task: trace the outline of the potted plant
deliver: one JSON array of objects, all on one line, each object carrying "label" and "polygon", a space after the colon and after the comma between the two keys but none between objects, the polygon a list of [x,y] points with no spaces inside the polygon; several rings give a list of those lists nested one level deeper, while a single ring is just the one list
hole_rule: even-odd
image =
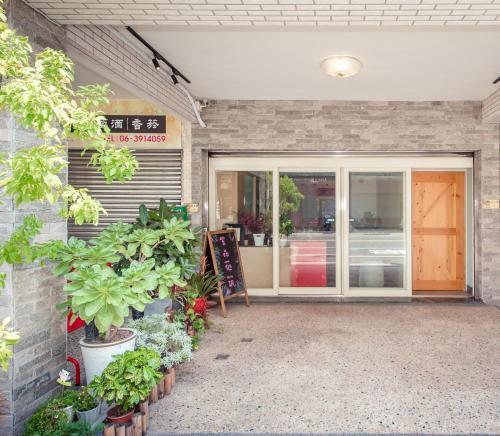
[{"label": "potted plant", "polygon": [[206,316],[207,304],[207,300],[210,294],[217,292],[220,278],[209,271],[205,272],[200,271],[193,274],[187,281],[187,287],[195,292],[197,296],[194,299],[193,308],[196,313],[204,317]]},{"label": "potted plant", "polygon": [[66,245],[60,242],[53,257],[58,261],[55,270],[56,274],[65,277],[67,281],[64,290],[68,298],[61,306],[72,309],[73,317],[79,316],[86,324],[94,323],[100,337],[91,340],[83,338],[80,342],[88,383],[95,376],[100,374],[111,361],[113,356],[134,349],[136,336],[134,331],[128,328],[121,328],[130,308],[143,311],[146,304],[152,303],[151,293],[156,291],[161,298],[169,297],[173,285],[186,285],[181,276],[181,267],[171,260],[159,267],[152,255],[155,247],[161,243],[177,245],[182,248],[183,240],[195,237],[191,233],[186,234],[185,223],[173,218],[160,229],[133,229],[132,225],[121,223],[110,224],[97,238],[87,242],[71,237]]},{"label": "potted plant", "polygon": [[[139,213],[136,222],[132,227],[132,231],[138,230],[142,231],[159,232],[166,231],[171,238],[162,238],[151,246],[151,250],[146,256],[153,258],[157,267],[161,267],[172,261],[180,268],[181,279],[187,279],[195,270],[199,256],[196,249],[200,241],[198,228],[191,230],[189,221],[181,220],[174,206],[168,205],[164,199],[160,199],[159,208],[147,208],[144,204],[139,207]],[[133,319],[156,313],[165,313],[167,308],[171,301],[168,295],[161,295],[158,289],[151,292],[152,301],[146,305],[143,312],[133,310]],[[127,265],[128,260],[124,257],[118,266]],[[140,253],[136,253],[131,259],[139,260]],[[172,231],[172,218],[176,223],[175,231]],[[133,244],[136,241],[129,241]]]},{"label": "potted plant", "polygon": [[83,421],[91,425],[92,425],[99,419],[100,413],[101,404],[87,387],[83,387],[78,393],[76,400],[75,407],[78,420]]},{"label": "potted plant", "polygon": [[74,406],[76,402],[77,394],[74,390],[66,390],[65,387],[71,387],[71,377],[70,373],[66,370],[62,369],[59,373],[59,376],[56,382],[61,385],[63,390],[62,393],[53,399],[53,402],[59,404],[68,416],[68,420],[69,422],[73,421],[74,417]]},{"label": "potted plant", "polygon": [[252,212],[244,211],[238,215],[238,223],[244,227],[248,233],[253,235],[254,246],[264,246],[265,234],[263,233],[264,225],[264,221],[261,217],[256,217]]},{"label": "potted plant", "polygon": [[174,375],[174,367],[192,358],[192,339],[186,332],[184,326],[174,322],[168,322],[162,314],[154,314],[137,320],[129,321],[128,325],[137,332],[137,346],[150,349],[161,355],[161,370],[169,377],[168,381],[170,388],[172,385],[172,378]]},{"label": "potted plant", "polygon": [[35,413],[28,419],[25,426],[23,436],[44,435],[49,435],[54,433],[56,429],[63,427],[68,423],[68,416],[59,403],[53,400],[50,400],[37,409]]},{"label": "potted plant", "polygon": [[160,354],[150,349],[140,348],[134,351],[128,351],[118,356],[108,365],[100,376],[96,376],[88,386],[100,398],[110,404],[115,403],[114,407],[107,411],[107,418],[114,423],[126,423],[130,421],[135,408],[140,402],[147,398],[151,390],[163,376],[159,370],[161,363]]}]

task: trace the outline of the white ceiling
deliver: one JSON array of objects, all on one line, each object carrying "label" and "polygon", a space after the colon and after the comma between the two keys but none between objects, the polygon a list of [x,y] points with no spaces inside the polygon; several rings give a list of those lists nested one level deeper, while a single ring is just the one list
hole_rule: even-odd
[{"label": "white ceiling", "polygon": [[[246,29],[230,30],[226,28],[181,30],[137,26],[136,30],[192,81],[191,90],[196,96],[214,99],[267,99],[280,100],[303,99],[330,100],[406,100],[415,101],[438,100],[481,100],[499,88],[491,83],[500,73],[500,29],[437,30],[417,29],[394,30],[390,29],[366,30],[282,30]],[[327,76],[319,67],[320,61],[326,56],[339,54],[357,56],[365,66],[358,75],[347,79],[339,79]]]}]

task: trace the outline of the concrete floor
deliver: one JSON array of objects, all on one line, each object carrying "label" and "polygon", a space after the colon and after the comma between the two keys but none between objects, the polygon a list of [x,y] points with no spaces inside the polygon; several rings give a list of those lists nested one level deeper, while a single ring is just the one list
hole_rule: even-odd
[{"label": "concrete floor", "polygon": [[150,429],[152,435],[227,433],[277,433],[448,434],[500,434],[500,309],[477,304],[286,304],[255,304],[249,308],[239,305],[229,305],[227,319],[221,318],[217,310],[212,311],[211,318],[215,325],[205,337],[192,362],[183,365],[179,371],[178,380],[172,395],[152,406]]}]

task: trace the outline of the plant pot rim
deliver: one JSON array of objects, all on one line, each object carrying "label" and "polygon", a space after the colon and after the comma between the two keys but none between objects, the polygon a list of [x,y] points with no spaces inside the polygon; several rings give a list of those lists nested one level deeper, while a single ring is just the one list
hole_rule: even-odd
[{"label": "plant pot rim", "polygon": [[124,413],[121,415],[112,415],[112,412],[119,408],[118,407],[116,404],[115,406],[114,406],[107,410],[106,415],[110,420],[122,419],[128,415],[132,415],[134,411],[134,408],[133,408],[129,411]]},{"label": "plant pot rim", "polygon": [[126,327],[122,327],[117,330],[129,331],[133,334],[125,338],[116,341],[106,342],[91,343],[87,342],[85,338],[80,339],[79,344],[81,347],[90,348],[104,348],[112,346],[117,345],[133,340],[137,335],[136,330]]},{"label": "plant pot rim", "polygon": [[94,411],[96,409],[101,407],[101,403],[98,403],[94,408],[85,410],[79,410],[75,408],[77,413],[84,413]]}]

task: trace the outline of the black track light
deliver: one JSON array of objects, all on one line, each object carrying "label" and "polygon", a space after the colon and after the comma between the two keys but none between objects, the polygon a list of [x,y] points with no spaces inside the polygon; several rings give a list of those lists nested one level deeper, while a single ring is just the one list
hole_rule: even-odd
[{"label": "black track light", "polygon": [[493,84],[496,84],[500,82],[500,75],[494,82],[493,80]]},{"label": "black track light", "polygon": [[160,65],[156,57],[155,56],[152,60],[154,66],[157,71],[160,71]]},{"label": "black track light", "polygon": [[174,84],[177,84],[178,82],[178,80],[175,74],[173,74],[172,73],[171,78]]}]

